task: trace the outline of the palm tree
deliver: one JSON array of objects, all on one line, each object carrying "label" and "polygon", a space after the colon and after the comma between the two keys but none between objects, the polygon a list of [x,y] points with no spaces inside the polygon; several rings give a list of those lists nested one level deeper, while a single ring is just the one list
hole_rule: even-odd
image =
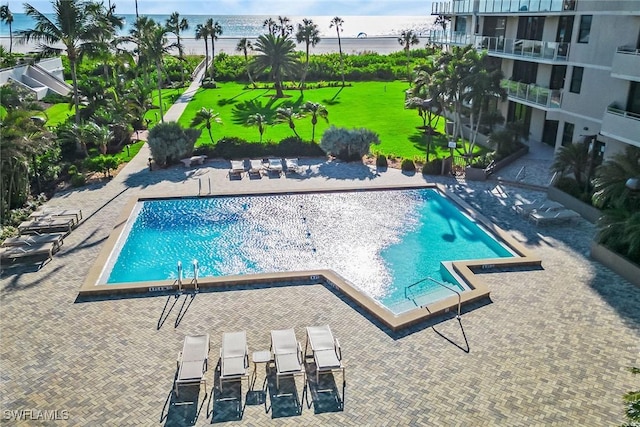
[{"label": "palm tree", "polygon": [[238,43],[236,47],[236,52],[243,52],[245,63],[246,71],[248,76],[249,82],[255,87],[256,86],[251,75],[249,67],[248,51],[254,48],[252,44],[247,38],[241,38]]},{"label": "palm tree", "polygon": [[12,35],[12,24],[14,19],[12,13],[9,8],[8,4],[0,6],[0,21],[8,25],[9,27],[9,34],[10,40],[9,53],[11,56],[12,50],[12,44],[13,40]]},{"label": "palm tree", "polygon": [[263,24],[263,28],[267,28],[268,34],[271,34],[275,36],[277,32],[277,24],[270,16],[269,18],[264,20]]},{"label": "palm tree", "polygon": [[219,35],[222,35],[223,31],[221,26],[218,21],[213,22],[212,17],[206,21],[206,25],[210,35],[211,39],[212,53],[211,60],[210,77],[212,81],[215,81],[215,40],[217,40]]},{"label": "palm tree", "polygon": [[252,69],[257,75],[269,69],[276,91],[276,98],[284,97],[282,80],[286,75],[296,73],[298,66],[298,60],[295,51],[295,45],[293,41],[287,37],[279,37],[271,34],[262,35],[258,38],[254,47],[260,54],[253,58]]},{"label": "palm tree", "polygon": [[80,120],[79,98],[77,76],[77,65],[83,53],[89,46],[96,29],[90,15],[86,13],[87,3],[81,1],[53,0],[53,21],[47,15],[39,11],[29,4],[25,4],[25,14],[35,21],[34,28],[21,31],[19,33],[23,42],[36,41],[45,42],[39,46],[44,53],[52,53],[60,51],[52,46],[59,42],[64,45],[69,62],[74,95],[75,113],[75,120],[78,125]]},{"label": "palm tree", "polygon": [[584,188],[584,179],[586,176],[586,170],[588,166],[589,158],[589,153],[588,144],[581,142],[574,142],[574,143],[559,148],[555,155],[554,161],[551,166],[551,171],[558,172],[563,175],[568,173],[572,173],[580,188]]},{"label": "palm tree", "polygon": [[204,76],[206,76],[208,71],[208,65],[209,59],[208,52],[209,54],[208,45],[209,30],[204,24],[198,24],[195,29],[195,40],[204,39],[205,47],[205,67]]},{"label": "palm tree", "polygon": [[309,47],[311,46],[315,47],[320,41],[320,33],[317,25],[310,19],[304,18],[302,24],[298,24],[296,36],[296,41],[299,43],[305,42],[305,68],[300,84],[300,89],[303,90],[309,66]]},{"label": "palm tree", "polygon": [[345,84],[344,65],[341,44],[340,32],[343,31],[342,27],[344,22],[342,18],[336,16],[331,20],[330,24],[330,28],[333,28],[335,25],[339,46],[339,50],[340,60],[342,79],[342,85],[344,88]]},{"label": "palm tree", "polygon": [[398,40],[399,44],[404,47],[403,48],[406,54],[407,62],[407,78],[411,86],[412,81],[410,71],[410,50],[411,46],[419,44],[419,40],[416,34],[411,30],[403,30]]},{"label": "palm tree", "polygon": [[98,149],[103,155],[107,153],[109,143],[113,138],[113,134],[108,127],[104,126],[100,126],[94,123],[88,123],[88,136],[90,137],[90,141],[97,145]]},{"label": "palm tree", "polygon": [[88,3],[86,13],[90,15],[96,30],[93,36],[93,43],[90,50],[87,48],[87,53],[91,58],[98,59],[103,65],[103,74],[106,82],[110,81],[109,65],[114,62],[115,52],[120,53],[117,45],[124,40],[116,36],[117,30],[123,28],[124,24],[124,18],[115,14],[115,4],[105,7],[103,3]]},{"label": "palm tree", "polygon": [[297,138],[301,139],[297,132],[295,128],[295,124],[294,120],[298,119],[302,116],[291,107],[281,107],[276,110],[276,123],[287,123]]},{"label": "palm tree", "polygon": [[212,123],[222,124],[222,120],[219,116],[219,113],[215,113],[212,109],[202,107],[196,114],[192,120],[190,125],[193,127],[198,127],[202,125],[207,129],[212,144],[215,142],[212,136],[211,127]]},{"label": "palm tree", "polygon": [[281,37],[286,37],[290,36],[293,32],[293,27],[290,23],[290,19],[287,17],[278,16],[278,19],[279,23],[277,26],[280,32]]},{"label": "palm tree", "polygon": [[593,201],[596,206],[602,208],[612,207],[621,209],[632,210],[640,210],[640,197],[636,197],[626,185],[627,180],[631,178],[640,177],[640,148],[628,146],[624,153],[618,153],[606,161],[596,169],[596,175],[594,181],[595,192],[593,196]]},{"label": "palm tree", "polygon": [[262,141],[263,135],[266,129],[266,118],[263,114],[255,113],[256,114],[249,115],[245,123],[246,126],[257,126],[260,136],[260,144]]},{"label": "palm tree", "polygon": [[315,142],[315,129],[319,118],[323,118],[324,120],[328,122],[328,112],[325,106],[319,103],[308,101],[302,105],[301,109],[303,112],[307,112],[311,114],[312,132],[312,142]]},{"label": "palm tree", "polygon": [[180,18],[179,12],[176,11],[172,13],[166,21],[167,29],[175,35],[177,39],[177,44],[181,68],[181,78],[182,84],[184,87],[184,55],[183,46],[181,41],[180,32],[189,29],[188,19],[184,18]]}]

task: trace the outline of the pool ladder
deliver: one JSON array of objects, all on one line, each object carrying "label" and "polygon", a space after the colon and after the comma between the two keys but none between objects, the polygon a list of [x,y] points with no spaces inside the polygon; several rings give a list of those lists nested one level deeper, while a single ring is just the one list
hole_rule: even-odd
[{"label": "pool ladder", "polygon": [[427,277],[416,282],[406,287],[404,293],[406,299],[413,299],[408,297],[408,291],[413,287],[423,282],[430,281],[450,291],[455,293],[458,297],[458,302],[456,319],[460,319],[461,311],[461,293],[451,287],[444,284],[430,277]]},{"label": "pool ladder", "polygon": [[[193,278],[190,283],[190,284],[194,286],[194,289],[197,293],[199,290],[198,280],[199,274],[199,265],[198,261],[194,259],[192,263],[193,267]],[[178,260],[177,265],[178,275],[177,282],[178,286],[178,290],[181,294],[183,291],[183,271],[182,262]]]}]

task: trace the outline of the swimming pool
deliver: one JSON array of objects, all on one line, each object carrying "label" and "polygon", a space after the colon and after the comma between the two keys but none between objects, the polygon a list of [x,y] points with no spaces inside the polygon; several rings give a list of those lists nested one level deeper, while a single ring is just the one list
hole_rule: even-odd
[{"label": "swimming pool", "polygon": [[[334,270],[363,292],[396,314],[416,306],[408,303],[404,293],[407,286],[428,276],[443,281],[451,281],[461,292],[466,288],[441,266],[442,261],[513,257],[514,253],[485,230],[436,189],[422,189],[342,191],[334,192],[149,200],[137,203],[97,283],[110,284],[176,279],[178,260],[188,266],[194,258],[199,261],[201,277],[322,269]],[[426,281],[413,290],[415,294],[426,295],[429,302],[449,296],[451,292]]]}]

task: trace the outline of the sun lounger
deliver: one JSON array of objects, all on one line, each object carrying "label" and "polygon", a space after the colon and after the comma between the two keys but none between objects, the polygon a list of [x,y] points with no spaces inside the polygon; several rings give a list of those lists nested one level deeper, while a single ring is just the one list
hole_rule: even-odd
[{"label": "sun lounger", "polygon": [[74,219],[67,217],[41,217],[26,221],[21,223],[18,227],[20,234],[33,234],[58,233],[58,232],[67,234],[71,232],[75,224]]},{"label": "sun lounger", "polygon": [[514,204],[514,208],[517,213],[524,216],[528,215],[534,211],[556,211],[561,209],[565,209],[563,205],[557,202],[548,200],[544,200],[544,201],[528,203],[518,203]]},{"label": "sun lounger", "polygon": [[273,172],[279,174],[283,171],[283,166],[282,159],[278,158],[270,158],[272,159],[268,159],[267,171],[269,172]]},{"label": "sun lounger", "polygon": [[305,356],[307,353],[307,346],[310,345],[313,355],[316,368],[316,383],[318,383],[320,373],[332,372],[337,370],[342,371],[343,381],[345,383],[345,369],[342,363],[342,354],[339,342],[333,335],[328,324],[323,326],[307,327],[307,341],[305,347]]},{"label": "sun lounger", "polygon": [[299,165],[298,159],[296,158],[287,158],[286,160],[285,158],[285,163],[287,172],[290,172],[300,174],[302,170],[302,169]]},{"label": "sun lounger", "polygon": [[283,330],[271,330],[271,350],[274,356],[276,368],[276,390],[279,390],[279,379],[283,376],[289,376],[302,375],[304,380],[305,370],[303,364],[302,352],[300,344],[297,340],[293,329],[287,329]]},{"label": "sun lounger", "polygon": [[261,159],[251,159],[250,162],[250,167],[248,171],[249,175],[256,175],[256,173],[259,177],[264,169],[264,165]]},{"label": "sun lounger", "polygon": [[204,383],[206,389],[206,380],[204,375],[208,368],[208,356],[210,348],[210,343],[209,334],[204,335],[186,336],[184,340],[183,348],[178,357],[177,364],[178,373],[174,385],[175,394],[178,395],[179,386],[198,384]]},{"label": "sun lounger", "polygon": [[220,391],[222,391],[223,383],[225,381],[248,379],[248,373],[249,361],[247,341],[245,331],[239,332],[228,332],[223,334],[222,342],[222,346],[220,350],[220,374],[219,379]]},{"label": "sun lounger", "polygon": [[537,225],[541,224],[556,223],[567,221],[580,217],[580,214],[572,210],[566,209],[555,211],[535,211],[530,213],[529,218]]},{"label": "sun lounger", "polygon": [[64,233],[50,233],[48,234],[44,234],[22,235],[20,236],[7,238],[2,244],[3,247],[31,247],[39,244],[50,243],[54,243],[54,252],[57,252],[63,244]]},{"label": "sun lounger", "polygon": [[243,173],[245,172],[244,160],[231,160],[231,168],[229,171],[229,176],[237,176],[241,178]]},{"label": "sun lounger", "polygon": [[82,217],[82,211],[79,209],[70,209],[50,207],[41,207],[30,215],[31,218],[40,217],[47,217],[51,216],[55,217],[59,216],[66,217],[70,217],[70,216],[75,218],[75,224],[78,224]]},{"label": "sun lounger", "polygon": [[54,244],[52,241],[47,243],[41,243],[30,246],[16,246],[0,248],[0,261],[5,262],[17,263],[31,261],[44,262],[53,258],[54,250]]}]

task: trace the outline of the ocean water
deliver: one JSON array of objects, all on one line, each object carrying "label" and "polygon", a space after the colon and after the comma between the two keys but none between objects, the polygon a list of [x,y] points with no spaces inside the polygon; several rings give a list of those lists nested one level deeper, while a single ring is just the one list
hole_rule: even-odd
[{"label": "ocean water", "polygon": [[[424,15],[410,16],[347,16],[341,17],[344,21],[341,37],[349,38],[354,37],[384,37],[397,36],[404,30],[412,29],[417,35],[427,36],[427,31],[433,27],[434,18],[426,13],[426,7]],[[266,29],[263,25],[264,21],[270,17],[277,22],[279,16],[255,15],[181,15],[182,18],[186,18],[189,24],[189,29],[180,34],[185,37],[193,39],[195,29],[198,24],[204,24],[207,19],[212,18],[220,24],[223,30],[221,37],[230,37],[234,38],[243,37],[254,38],[266,33]],[[329,26],[332,16],[288,16],[292,25],[296,28],[303,18],[311,19],[318,25],[321,37],[337,37],[336,29]],[[14,12],[14,21],[11,28],[16,32],[32,28],[34,23],[32,19],[23,13]],[[122,14],[126,23],[120,33],[123,35],[128,34],[136,18],[134,14]],[[160,23],[165,23],[170,15],[145,15]],[[3,22],[0,26],[1,37],[9,37],[9,28]],[[49,18],[53,20],[53,15],[47,14]]]}]

